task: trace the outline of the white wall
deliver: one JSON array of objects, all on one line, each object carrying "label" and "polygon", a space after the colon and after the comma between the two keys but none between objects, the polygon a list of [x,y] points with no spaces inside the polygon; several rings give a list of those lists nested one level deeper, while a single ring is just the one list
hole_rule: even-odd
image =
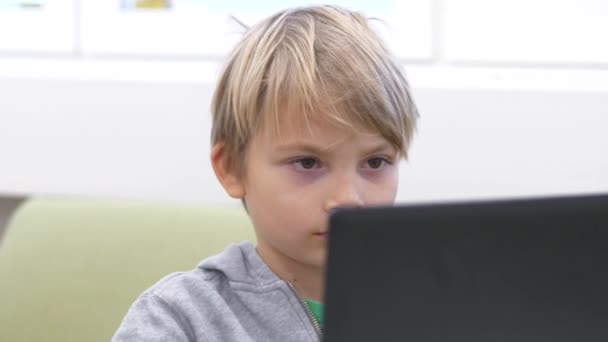
[{"label": "white wall", "polygon": [[608,191],[608,93],[555,90],[526,90],[456,89],[421,89],[416,93],[422,112],[421,128],[413,149],[411,163],[404,169],[399,198],[405,200],[457,199],[573,193]]},{"label": "white wall", "polygon": [[[81,195],[214,202],[229,201],[217,184],[208,163],[209,143],[209,104],[213,82],[160,82],[85,80],[0,80],[2,122],[0,140],[0,189],[3,193]],[[528,84],[511,85],[489,84],[456,86],[457,79],[450,80],[446,71],[442,86],[431,87],[411,76],[414,94],[421,113],[420,127],[414,143],[409,163],[403,165],[399,200],[408,201],[602,191],[608,191],[608,89],[577,89],[571,84],[534,89]],[[419,65],[409,68],[425,74]]]},{"label": "white wall", "polygon": [[[410,161],[402,166],[399,200],[403,202],[591,192],[608,192],[608,108],[608,21],[608,5],[601,0],[551,1],[412,0],[421,11],[432,8],[430,33],[418,47],[429,47],[428,55],[421,50],[403,59],[421,114],[420,127],[413,146]],[[2,52],[0,43],[0,195],[74,195],[207,202],[232,202],[217,184],[209,166],[209,101],[221,59],[189,56],[81,53],[76,47],[72,55],[52,57],[44,52]]]}]

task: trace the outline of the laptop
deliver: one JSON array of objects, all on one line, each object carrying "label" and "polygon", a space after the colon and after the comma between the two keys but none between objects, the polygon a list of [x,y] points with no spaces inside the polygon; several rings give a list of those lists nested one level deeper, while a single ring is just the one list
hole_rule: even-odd
[{"label": "laptop", "polygon": [[598,195],[505,200],[337,210],[330,218],[325,295],[324,342],[395,341],[424,342],[583,342],[608,341],[608,195]]}]

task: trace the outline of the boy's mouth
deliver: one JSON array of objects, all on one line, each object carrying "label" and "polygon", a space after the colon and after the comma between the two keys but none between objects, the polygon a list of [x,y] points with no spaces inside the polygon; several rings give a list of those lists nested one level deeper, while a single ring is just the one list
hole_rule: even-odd
[{"label": "boy's mouth", "polygon": [[326,231],[322,231],[324,232],[317,232],[313,234],[314,236],[322,239],[326,239],[328,235],[328,232]]}]

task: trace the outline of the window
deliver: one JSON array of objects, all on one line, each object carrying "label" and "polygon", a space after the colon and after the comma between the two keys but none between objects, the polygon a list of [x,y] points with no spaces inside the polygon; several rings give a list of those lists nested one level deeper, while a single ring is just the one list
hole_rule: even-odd
[{"label": "window", "polygon": [[445,0],[444,5],[444,28],[445,54],[447,58],[453,61],[535,63],[579,63],[602,64],[608,63],[608,20],[608,2],[599,0],[513,0],[509,1],[497,0]]},{"label": "window", "polygon": [[75,30],[74,2],[63,0],[31,0],[27,1],[7,0],[0,0],[0,51],[7,52],[35,52],[70,53],[74,52]]},{"label": "window", "polygon": [[[228,16],[233,15],[245,24],[251,24],[280,9],[293,6],[310,4],[312,2],[291,0],[265,1],[156,0],[125,0],[117,1],[83,0],[83,51],[87,54],[131,55],[184,56],[202,56],[219,57],[224,56],[239,38],[243,29]],[[401,57],[407,59],[426,59],[431,57],[431,0],[417,0],[399,1],[389,0],[365,1],[349,0],[334,3],[361,11],[370,16],[377,17],[383,20],[385,24],[379,22],[375,25],[385,37],[393,50]]]}]

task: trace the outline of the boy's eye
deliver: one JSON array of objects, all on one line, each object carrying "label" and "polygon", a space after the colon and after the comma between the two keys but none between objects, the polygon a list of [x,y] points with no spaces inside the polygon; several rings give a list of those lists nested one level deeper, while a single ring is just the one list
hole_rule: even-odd
[{"label": "boy's eye", "polygon": [[300,169],[304,169],[308,170],[313,168],[318,167],[318,162],[316,159],[312,158],[302,158],[295,161],[294,160],[294,165],[296,165],[296,167]]},{"label": "boy's eye", "polygon": [[368,160],[367,159],[367,163],[370,168],[374,169],[378,169],[383,166],[383,164],[387,162],[384,158],[372,158]]}]

